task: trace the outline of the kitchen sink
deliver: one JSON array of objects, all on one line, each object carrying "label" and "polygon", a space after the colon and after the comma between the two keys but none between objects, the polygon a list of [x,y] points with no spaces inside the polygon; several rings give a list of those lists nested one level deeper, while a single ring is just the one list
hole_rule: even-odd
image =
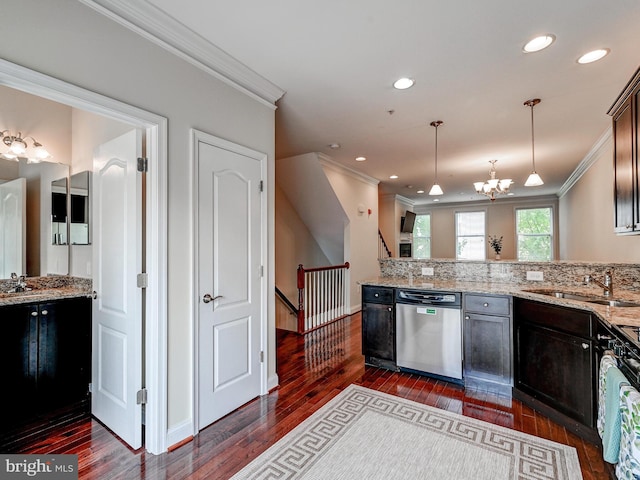
[{"label": "kitchen sink", "polygon": [[534,293],[544,295],[560,298],[585,302],[614,307],[640,307],[640,303],[616,299],[610,299],[594,296],[582,295],[568,292],[548,290],[524,290],[530,293]]},{"label": "kitchen sink", "polygon": [[610,306],[615,307],[640,307],[640,303],[628,301],[620,300],[616,300],[598,299],[596,300],[591,300],[588,302],[597,304]]},{"label": "kitchen sink", "polygon": [[527,292],[551,296],[556,298],[560,298],[579,301],[590,302],[594,301],[599,299],[596,297],[583,295],[566,292],[559,291],[543,290],[526,290]]}]

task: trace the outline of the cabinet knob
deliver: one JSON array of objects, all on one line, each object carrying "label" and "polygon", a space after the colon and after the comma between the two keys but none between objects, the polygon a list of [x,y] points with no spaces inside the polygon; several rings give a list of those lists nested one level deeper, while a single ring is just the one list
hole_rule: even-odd
[{"label": "cabinet knob", "polygon": [[37,311],[32,311],[31,314],[31,316],[35,317],[39,315],[38,314]]},{"label": "cabinet knob", "polygon": [[489,305],[489,304],[485,302],[483,305],[484,307],[488,307]]},{"label": "cabinet knob", "polygon": [[374,297],[378,298],[376,297],[379,297],[379,294],[377,293],[375,293],[374,296]]},{"label": "cabinet knob", "polygon": [[465,316],[465,320],[469,320],[471,318],[468,316],[469,315]]},{"label": "cabinet knob", "polygon": [[589,344],[583,342],[581,345],[581,347],[585,350],[589,349]]},{"label": "cabinet knob", "polygon": [[392,311],[392,307],[388,307],[388,311],[391,312]]},{"label": "cabinet knob", "polygon": [[41,313],[44,317],[45,316],[48,314],[48,311],[46,310],[42,310]]}]

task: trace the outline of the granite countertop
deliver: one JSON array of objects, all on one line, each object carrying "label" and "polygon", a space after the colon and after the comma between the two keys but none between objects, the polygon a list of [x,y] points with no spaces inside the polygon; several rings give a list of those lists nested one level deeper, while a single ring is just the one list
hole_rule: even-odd
[{"label": "granite countertop", "polygon": [[77,286],[64,286],[52,288],[35,289],[24,292],[14,293],[0,293],[0,306],[24,304],[35,302],[52,301],[67,298],[90,297],[92,292],[85,288]]},{"label": "granite countertop", "polygon": [[[627,325],[640,327],[640,307],[615,307],[551,296],[535,292],[553,292],[558,291],[610,300],[602,295],[602,290],[594,286],[559,287],[545,283],[538,285],[522,285],[494,282],[477,282],[446,280],[440,280],[424,281],[423,277],[418,280],[398,277],[378,277],[373,279],[358,282],[362,285],[371,285],[392,287],[449,291],[468,293],[497,294],[506,295],[544,302],[557,305],[580,309],[592,312],[607,323],[614,325]],[[640,303],[640,293],[620,289],[614,292],[613,299]]]}]

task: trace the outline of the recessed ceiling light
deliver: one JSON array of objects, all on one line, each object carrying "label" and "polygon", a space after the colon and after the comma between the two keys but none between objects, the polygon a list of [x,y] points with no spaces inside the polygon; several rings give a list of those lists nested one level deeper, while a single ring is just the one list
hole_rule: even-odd
[{"label": "recessed ceiling light", "polygon": [[584,54],[576,61],[580,64],[586,64],[594,62],[601,59],[607,55],[611,51],[608,49],[597,49]]},{"label": "recessed ceiling light", "polygon": [[508,196],[513,196],[516,194],[512,192],[508,192],[507,195]]},{"label": "recessed ceiling light", "polygon": [[534,38],[528,42],[524,45],[523,50],[526,53],[531,53],[539,51],[550,46],[556,39],[555,35],[551,34],[546,34]]},{"label": "recessed ceiling light", "polygon": [[411,87],[415,84],[415,80],[412,79],[407,77],[404,77],[397,80],[393,83],[394,88],[401,90],[407,89]]},{"label": "recessed ceiling light", "polygon": [[424,192],[424,190],[419,190],[415,193],[419,194],[423,194]]},{"label": "recessed ceiling light", "polygon": [[341,145],[337,143],[333,143],[328,146],[332,149],[338,149],[342,146]]},{"label": "recessed ceiling light", "polygon": [[434,198],[433,200],[434,202],[438,202],[441,200],[438,198]]},{"label": "recessed ceiling light", "polygon": [[366,160],[366,157],[362,156],[359,156],[355,158],[356,161],[361,162]]},{"label": "recessed ceiling light", "polygon": [[399,177],[396,175],[392,175],[388,178],[392,179],[396,179]]}]

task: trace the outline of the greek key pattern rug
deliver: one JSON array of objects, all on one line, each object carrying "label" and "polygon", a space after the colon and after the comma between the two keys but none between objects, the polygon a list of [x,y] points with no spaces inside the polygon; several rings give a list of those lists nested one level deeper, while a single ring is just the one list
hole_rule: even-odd
[{"label": "greek key pattern rug", "polygon": [[356,480],[364,479],[381,480],[402,479],[536,480],[547,479],[570,480],[582,479],[577,453],[574,448],[526,434],[355,385],[351,385],[234,476],[233,480],[255,479]]}]

